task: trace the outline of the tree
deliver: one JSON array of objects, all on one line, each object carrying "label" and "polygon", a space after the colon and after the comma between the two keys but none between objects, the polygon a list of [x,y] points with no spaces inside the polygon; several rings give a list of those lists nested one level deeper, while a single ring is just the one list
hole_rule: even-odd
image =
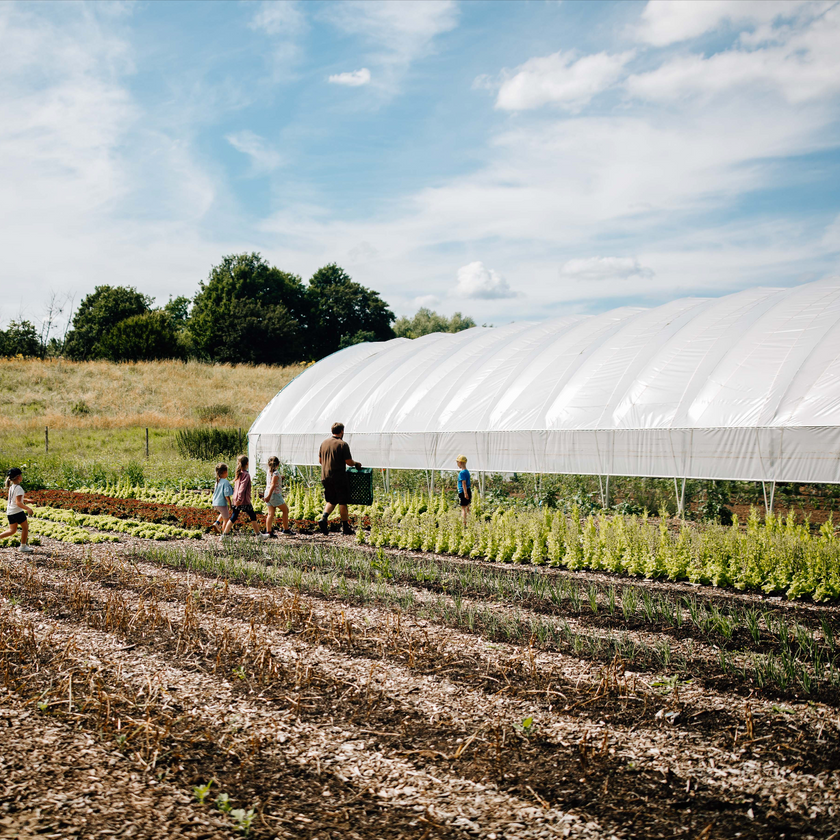
[{"label": "tree", "polygon": [[119,322],[132,317],[149,313],[153,299],[138,292],[133,287],[111,286],[97,286],[92,294],[87,295],[81,303],[73,319],[73,328],[67,336],[64,352],[71,358],[80,360],[107,357],[104,348],[99,344]]},{"label": "tree", "polygon": [[170,297],[169,301],[163,306],[163,310],[168,313],[172,320],[177,325],[184,324],[188,321],[190,304],[191,302],[189,298],[185,296],[177,296],[174,298]]},{"label": "tree", "polygon": [[454,333],[477,326],[472,318],[463,316],[460,312],[456,312],[449,319],[423,306],[413,317],[402,317],[397,320],[394,326],[394,331],[397,336],[413,339],[435,332]]},{"label": "tree", "polygon": [[307,295],[311,309],[311,317],[307,330],[307,348],[312,358],[319,359],[351,344],[369,340],[380,341],[395,337],[391,326],[395,317],[378,293],[354,282],[344,270],[334,263],[318,270],[310,280]]},{"label": "tree", "polygon": [[220,265],[212,267],[207,282],[202,282],[195,298],[189,324],[189,330],[196,354],[209,360],[234,362],[243,361],[281,364],[302,358],[302,324],[307,323],[309,307],[305,289],[299,277],[271,266],[257,253],[224,256]]},{"label": "tree", "polygon": [[179,341],[177,328],[171,316],[164,310],[156,310],[121,320],[97,343],[99,356],[115,362],[131,362],[178,358],[183,356],[182,347]]},{"label": "tree", "polygon": [[0,331],[0,355],[12,357],[19,355],[25,357],[38,357],[43,355],[43,348],[37,330],[31,322],[23,320],[21,321],[11,321],[5,331]]}]

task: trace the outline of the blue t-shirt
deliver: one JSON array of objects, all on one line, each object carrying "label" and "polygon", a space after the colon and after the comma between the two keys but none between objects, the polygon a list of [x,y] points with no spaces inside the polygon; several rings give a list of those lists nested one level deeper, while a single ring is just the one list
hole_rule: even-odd
[{"label": "blue t-shirt", "polygon": [[465,495],[465,487],[471,493],[471,480],[469,471],[465,468],[460,471],[458,475],[458,491],[459,495]]},{"label": "blue t-shirt", "polygon": [[222,478],[216,483],[213,495],[212,502],[213,506],[227,506],[227,497],[232,497],[233,493],[233,489],[227,478]]}]

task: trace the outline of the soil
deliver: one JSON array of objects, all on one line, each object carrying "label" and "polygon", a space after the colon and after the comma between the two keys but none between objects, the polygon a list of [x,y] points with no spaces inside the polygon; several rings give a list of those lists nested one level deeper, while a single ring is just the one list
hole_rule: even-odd
[{"label": "soil", "polygon": [[[242,583],[157,565],[141,540],[130,538],[120,545],[66,546],[48,539],[31,557],[0,549],[0,837],[156,837],[409,838],[625,838],[840,837],[840,706],[836,694],[785,698],[714,670],[714,645],[687,625],[681,630],[602,614],[566,616],[594,633],[616,626],[645,638],[693,642],[692,680],[678,680],[639,662],[603,661],[532,643],[512,644],[352,599]],[[718,603],[753,598],[813,626],[816,612],[836,623],[837,608],[781,604],[757,597],[691,587],[692,595]],[[353,540],[319,535],[302,539],[351,546]],[[612,583],[601,575],[573,574],[577,582]],[[733,637],[732,648],[750,650],[748,640]],[[216,543],[184,541],[191,550]],[[516,603],[526,618],[534,604]],[[680,591],[672,584],[658,584],[658,591]]]}]

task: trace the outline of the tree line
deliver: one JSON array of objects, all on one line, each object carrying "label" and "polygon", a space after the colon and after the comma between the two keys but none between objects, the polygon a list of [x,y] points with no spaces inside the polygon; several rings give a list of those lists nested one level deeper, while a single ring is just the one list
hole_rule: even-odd
[{"label": "tree line", "polygon": [[399,336],[414,338],[433,332],[456,332],[477,325],[459,312],[448,318],[423,307],[414,316],[397,318],[377,292],[353,281],[343,268],[334,263],[322,267],[304,284],[300,277],[272,266],[258,253],[227,255],[211,271],[192,299],[184,296],[171,297],[163,306],[154,307],[154,299],[128,286],[99,285],[81,301],[63,338],[48,338],[26,320],[11,321],[6,330],[0,330],[0,356],[59,356],[78,361],[100,359],[121,362],[168,359],[196,359],[211,362],[281,365],[318,359],[359,342],[387,340]]}]

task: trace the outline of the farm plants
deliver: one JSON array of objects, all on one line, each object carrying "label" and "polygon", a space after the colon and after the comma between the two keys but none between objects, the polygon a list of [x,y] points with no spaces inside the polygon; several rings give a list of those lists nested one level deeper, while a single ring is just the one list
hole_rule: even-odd
[{"label": "farm plants", "polygon": [[49,520],[55,523],[64,523],[78,529],[85,528],[92,528],[102,531],[111,531],[154,540],[181,539],[201,539],[202,531],[197,529],[187,530],[169,525],[123,519],[107,515],[80,514],[74,511],[35,506],[36,517],[41,520]]},{"label": "farm plants", "polygon": [[816,601],[840,598],[840,543],[829,520],[816,536],[792,514],[785,518],[768,515],[763,523],[754,508],[744,530],[735,516],[731,526],[709,524],[697,527],[683,521],[675,528],[670,525],[664,510],[657,523],[645,515],[613,516],[602,513],[583,516],[575,506],[569,514],[559,510],[509,509],[483,510],[480,498],[475,500],[474,514],[465,528],[446,497],[432,498],[418,492],[375,503],[367,542],[375,546],[427,551],[511,563],[551,564],[572,570],[589,569],[649,578],[659,578],[784,594],[791,599],[809,595]]}]

